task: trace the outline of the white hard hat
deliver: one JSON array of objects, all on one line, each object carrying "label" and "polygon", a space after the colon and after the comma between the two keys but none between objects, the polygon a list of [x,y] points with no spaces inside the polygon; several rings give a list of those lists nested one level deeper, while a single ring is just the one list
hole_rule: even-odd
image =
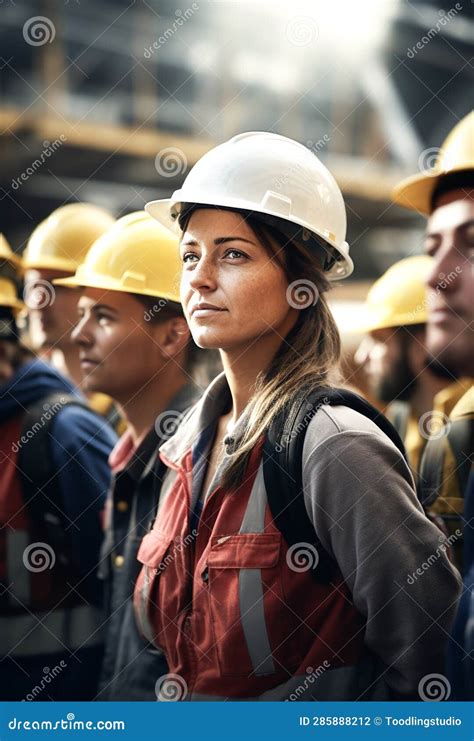
[{"label": "white hard hat", "polygon": [[148,213],[169,228],[179,231],[178,220],[183,204],[198,204],[227,207],[269,215],[303,227],[303,239],[315,236],[334,248],[336,259],[325,276],[330,280],[342,279],[352,274],[353,266],[346,239],[346,213],[342,194],[333,176],[314,154],[303,145],[289,138],[268,132],[248,132],[236,136],[206,153],[192,168],[181,187],[172,194],[171,198],[152,201],[145,206]]}]

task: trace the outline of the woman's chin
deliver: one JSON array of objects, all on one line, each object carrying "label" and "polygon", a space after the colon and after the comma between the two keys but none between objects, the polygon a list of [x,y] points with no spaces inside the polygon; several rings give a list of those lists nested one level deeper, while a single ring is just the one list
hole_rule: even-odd
[{"label": "woman's chin", "polygon": [[220,349],[223,342],[224,342],[224,338],[216,336],[216,333],[205,331],[199,331],[195,333],[192,333],[193,339],[195,343],[199,348],[212,350],[213,349]]}]

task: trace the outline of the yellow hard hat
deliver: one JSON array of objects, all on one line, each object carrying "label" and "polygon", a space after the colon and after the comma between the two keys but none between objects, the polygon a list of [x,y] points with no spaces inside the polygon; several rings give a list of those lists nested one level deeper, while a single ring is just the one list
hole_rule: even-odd
[{"label": "yellow hard hat", "polygon": [[22,259],[24,268],[48,269],[73,272],[84,259],[90,247],[96,239],[102,235],[115,221],[112,215],[104,209],[89,203],[75,203],[61,207],[52,212],[33,232],[29,240]]},{"label": "yellow hard hat", "polygon": [[87,287],[160,297],[175,302],[180,302],[179,291],[179,278],[181,270],[181,262],[179,256],[179,241],[177,236],[150,216],[144,210],[127,215],[116,221],[114,225],[93,244],[84,261],[78,268],[73,277],[54,280],[54,284],[75,287]]},{"label": "yellow hard hat", "polygon": [[366,333],[379,329],[427,323],[428,315],[426,292],[426,281],[432,266],[433,258],[427,255],[407,257],[393,265],[371,286],[366,299],[365,307],[365,317],[357,328],[358,332]]},{"label": "yellow hard hat", "polygon": [[471,112],[461,120],[452,130],[438,151],[438,155],[435,165],[430,169],[408,178],[399,183],[393,191],[392,196],[394,202],[409,209],[418,211],[426,215],[431,214],[431,200],[434,191],[442,177],[452,173],[468,170],[474,170],[474,112]]},{"label": "yellow hard hat", "polygon": [[17,298],[15,283],[7,278],[3,277],[0,277],[0,307],[4,307],[11,308],[15,314],[22,310],[24,308],[24,304]]},{"label": "yellow hard hat", "polygon": [[5,262],[16,271],[20,271],[21,267],[21,261],[20,257],[16,255],[13,251],[4,235],[0,232],[0,265]]}]

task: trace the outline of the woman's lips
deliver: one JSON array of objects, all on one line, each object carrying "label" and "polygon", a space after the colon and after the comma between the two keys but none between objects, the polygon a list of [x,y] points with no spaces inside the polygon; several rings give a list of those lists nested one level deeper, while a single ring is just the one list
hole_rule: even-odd
[{"label": "woman's lips", "polygon": [[221,313],[225,310],[221,309],[216,309],[205,308],[201,309],[195,309],[192,315],[194,317],[204,317],[216,314]]}]

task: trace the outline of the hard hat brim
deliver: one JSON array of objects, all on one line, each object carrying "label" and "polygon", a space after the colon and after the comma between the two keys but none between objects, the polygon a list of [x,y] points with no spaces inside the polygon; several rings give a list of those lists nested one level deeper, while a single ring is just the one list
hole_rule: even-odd
[{"label": "hard hat brim", "polygon": [[407,178],[400,182],[392,191],[392,200],[399,205],[410,210],[416,211],[426,216],[430,215],[431,209],[431,198],[439,178],[439,173],[434,174],[422,173]]},{"label": "hard hat brim", "polygon": [[22,311],[26,308],[24,303],[18,299],[11,299],[13,300],[6,299],[2,299],[0,302],[0,308],[7,308],[12,309],[15,315],[16,315]]},{"label": "hard hat brim", "polygon": [[21,266],[22,262],[20,256],[15,253],[8,242],[6,238],[2,232],[0,232],[0,265],[5,264],[14,270],[19,274],[21,273]]},{"label": "hard hat brim", "polygon": [[27,257],[22,263],[22,267],[24,271],[30,269],[37,269],[56,270],[74,273],[78,266],[77,262],[53,257],[49,259],[45,257],[43,258],[33,259],[29,260]]},{"label": "hard hat brim", "polygon": [[408,177],[395,186],[391,195],[393,202],[401,206],[410,210],[419,212],[425,216],[429,216],[432,212],[432,197],[440,179],[447,175],[465,170],[466,166],[460,166],[445,170],[427,171]]},{"label": "hard hat brim", "polygon": [[392,329],[394,330],[399,328],[422,324],[426,324],[428,320],[427,314],[423,314],[414,318],[409,315],[403,317],[399,317],[394,324],[394,319],[390,320],[372,321],[362,322],[352,329],[351,334],[367,334],[371,332],[383,329]]},{"label": "hard hat brim", "polygon": [[21,271],[22,265],[21,258],[17,255],[13,253],[11,255],[3,254],[0,250],[0,264],[6,263],[12,268],[19,272]]},{"label": "hard hat brim", "polygon": [[72,276],[67,278],[55,279],[51,282],[56,285],[72,288],[90,288],[107,291],[111,291],[129,294],[138,294],[168,301],[175,303],[180,303],[179,297],[175,294],[164,292],[157,293],[146,289],[141,289],[137,287],[130,288],[123,285],[118,281],[112,278],[108,279],[102,276],[92,277],[82,279],[76,276]]},{"label": "hard hat brim", "polygon": [[[347,252],[342,250],[328,235],[317,232],[310,225],[291,219],[291,223],[297,223],[318,236],[336,250],[341,257],[325,275],[329,281],[339,280],[347,277],[352,274],[354,267],[353,261],[348,254],[348,247],[346,242]],[[178,219],[171,216],[171,208],[180,202],[176,197],[151,201],[145,205],[145,209],[153,218],[176,234],[180,234]],[[282,219],[281,214],[272,212],[268,210],[260,210],[256,208],[254,203],[248,203],[243,200],[234,200],[226,198],[225,203],[217,203],[215,198],[211,201],[199,197],[195,199],[191,198],[187,201],[205,206],[221,206],[232,209],[244,210],[256,213],[262,213]]]},{"label": "hard hat brim", "polygon": [[8,298],[0,299],[0,308],[11,309],[15,315],[19,314],[25,308],[25,304],[20,299],[14,298],[10,299]]}]

